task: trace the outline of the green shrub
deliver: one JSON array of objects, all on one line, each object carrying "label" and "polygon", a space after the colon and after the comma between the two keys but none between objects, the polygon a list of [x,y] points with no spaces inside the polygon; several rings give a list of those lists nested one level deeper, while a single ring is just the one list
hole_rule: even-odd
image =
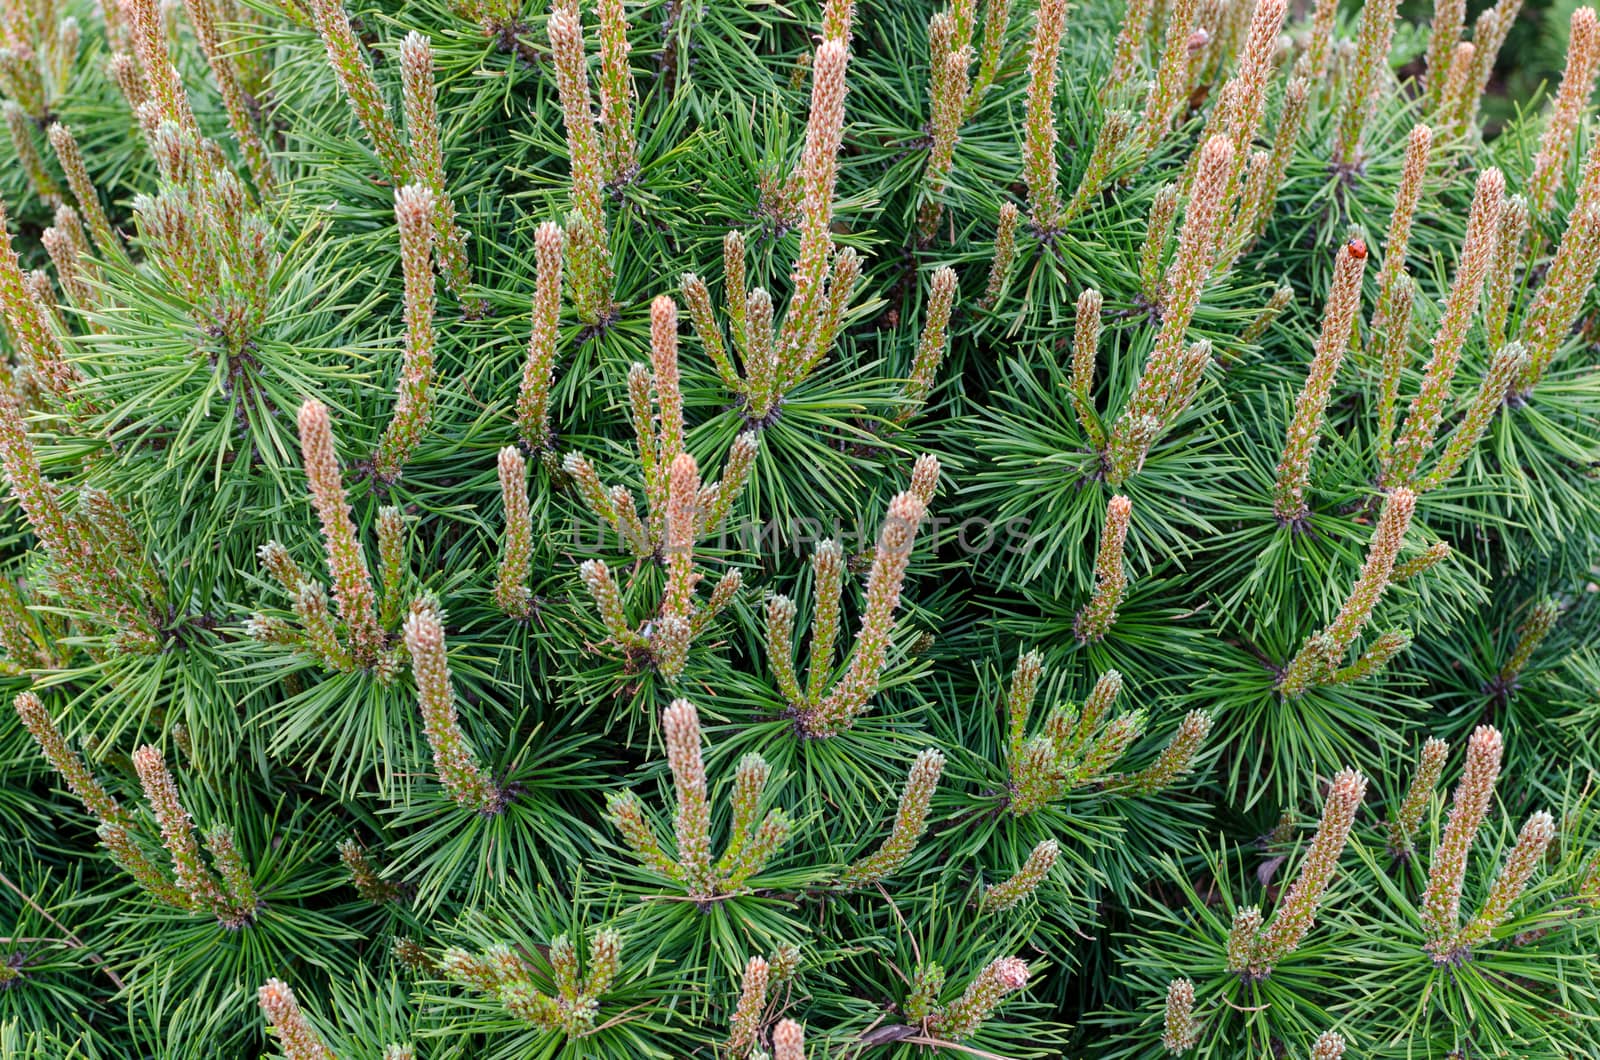
[{"label": "green shrub", "polygon": [[1600,139],[1586,119],[1600,54],[1594,10],[1577,8],[1561,80],[1514,113],[1483,102],[1521,4],[1440,3],[1428,27],[1397,19],[1395,0],[1287,12],[1285,0],[775,5],[706,0],[339,4],[332,0],[15,0],[4,5],[0,425],[0,678],[17,709],[0,728],[0,1052],[21,1057],[982,1057],[1578,1057],[1600,1037],[1600,820],[1595,813],[1600,429]]}]

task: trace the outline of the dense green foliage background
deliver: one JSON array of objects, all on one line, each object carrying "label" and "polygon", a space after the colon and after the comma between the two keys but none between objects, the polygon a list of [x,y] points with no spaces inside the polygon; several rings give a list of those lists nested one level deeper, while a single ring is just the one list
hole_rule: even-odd
[{"label": "dense green foliage background", "polygon": [[[539,2],[500,38],[438,0],[348,8],[396,113],[395,47],[413,29],[433,42],[448,187],[468,238],[476,314],[441,283],[433,422],[394,485],[359,472],[392,416],[404,328],[392,189],[333,78],[322,43],[301,9],[247,0],[220,18],[258,104],[279,186],[258,207],[274,256],[267,310],[244,356],[224,357],[147,255],[130,208],[159,178],[133,117],[108,75],[101,15],[73,1],[83,43],[48,116],[72,126],[130,260],[101,262],[101,308],[57,321],[92,412],[72,416],[33,402],[27,429],[64,498],[101,488],[125,506],[171,601],[156,653],[123,652],[43,591],[29,597],[49,649],[2,678],[9,696],[32,687],[112,792],[142,815],[131,751],[160,745],[198,824],[230,823],[265,906],[242,930],[158,904],[112,865],[86,816],[12,715],[0,721],[0,964],[0,1054],[16,1056],[274,1056],[254,995],[269,976],[288,981],[340,1060],[410,1041],[422,1056],[720,1056],[746,958],[796,944],[801,968],[767,1013],[804,1022],[812,1056],[1162,1056],[1162,1000],[1172,977],[1194,978],[1210,1028],[1201,1056],[1307,1056],[1316,1035],[1337,1028],[1356,1057],[1590,1056],[1600,1035],[1595,911],[1575,898],[1594,850],[1599,608],[1595,601],[1600,401],[1593,290],[1550,373],[1524,406],[1502,410],[1458,476],[1419,499],[1404,557],[1445,540],[1452,557],[1386,594],[1372,628],[1409,630],[1412,645],[1374,677],[1284,700],[1277,671],[1338,609],[1362,564],[1374,521],[1376,365],[1356,342],[1339,377],[1314,470],[1309,533],[1277,524],[1272,482],[1340,246],[1357,235],[1371,248],[1362,335],[1409,130],[1423,116],[1411,86],[1385,85],[1359,173],[1329,170],[1340,91],[1316,92],[1270,224],[1235,268],[1211,279],[1189,333],[1216,351],[1197,399],[1130,481],[1129,595],[1103,641],[1075,637],[1111,489],[1066,397],[1075,303],[1088,286],[1106,299],[1095,401],[1115,411],[1135,386],[1159,324],[1139,289],[1139,252],[1157,189],[1182,175],[1209,111],[1207,90],[1147,159],[1121,154],[1114,183],[1046,244],[1023,227],[1005,296],[981,307],[1002,203],[1023,203],[1021,148],[1031,2],[1012,10],[1001,76],[962,130],[937,238],[917,237],[928,115],[928,3],[863,2],[856,10],[834,235],[865,261],[857,298],[831,356],[762,429],[753,477],[703,568],[743,572],[743,594],[696,642],[676,682],[612,648],[577,573],[583,559],[607,559],[636,614],[652,608],[660,578],[604,532],[563,477],[531,459],[534,614],[519,622],[492,602],[503,520],[496,452],[517,442],[514,407],[530,324],[535,226],[568,215],[569,159]],[[584,453],[607,482],[635,482],[625,376],[648,355],[650,302],[694,270],[720,292],[724,233],[745,233],[752,280],[785,297],[799,236],[772,203],[803,141],[819,4],[647,0],[629,5],[640,171],[607,199],[619,318],[599,333],[564,312],[552,414],[560,451]],[[256,555],[272,539],[325,581],[294,414],[312,396],[329,406],[353,511],[374,564],[379,506],[401,507],[411,554],[406,593],[438,600],[465,732],[512,800],[497,817],[462,810],[439,788],[408,670],[390,684],[245,635],[251,614],[291,614]],[[944,475],[911,561],[889,665],[870,713],[842,736],[800,740],[773,683],[764,646],[763,598],[780,591],[809,606],[812,543],[837,531],[852,559],[844,631],[854,634],[872,536],[919,453],[937,455]],[[1437,968],[1420,949],[1415,913],[1428,863],[1390,859],[1383,832],[1429,735],[1453,746],[1417,846],[1436,843],[1469,733],[1487,722],[1506,737],[1497,801],[1472,856],[1466,902],[1479,901],[1529,812],[1550,810],[1560,831],[1507,927],[1466,966]],[[794,819],[792,840],[744,894],[699,906],[639,866],[603,817],[607,792],[636,790],[671,834],[659,714],[677,696],[699,707],[714,805],[722,806],[739,756],[759,751],[774,768],[769,798]],[[1087,784],[1027,817],[1006,813],[1005,686],[1021,653],[1044,659],[1040,707],[1081,699],[1112,668],[1145,726],[1119,769],[1148,765],[1189,710],[1209,711],[1213,732],[1189,776],[1149,798]],[[1523,11],[1481,117],[1493,133],[1440,140],[1409,251],[1421,294],[1402,393],[1415,393],[1481,170],[1499,165],[1515,193],[1530,174],[1570,4]],[[560,933],[583,939],[607,924],[624,937],[623,974],[586,1038],[536,1030],[491,999],[396,958],[396,938],[424,947],[514,945],[536,957]],[[1265,984],[1242,984],[1223,969],[1229,918],[1240,905],[1271,907],[1303,856],[1332,774],[1351,766],[1369,778],[1367,796],[1316,928]],[[1087,0],[1069,14],[1056,106],[1061,182],[1069,196],[1088,163],[1123,5]],[[960,1047],[894,1038],[916,966],[939,962],[954,994],[996,956],[1027,958],[1030,984]],[[912,759],[931,746],[948,760],[921,844],[881,889],[832,890],[836,870],[882,842]],[[681,354],[690,450],[712,477],[746,420],[686,324]],[[950,345],[926,409],[898,422],[933,271],[945,265],[960,277]],[[1553,210],[1536,216],[1511,315],[1522,321],[1562,231],[1594,129],[1584,126]],[[171,12],[174,56],[202,130],[238,160],[219,96],[181,10]],[[53,212],[7,154],[0,189],[25,267],[48,266],[38,241]],[[1035,897],[1000,915],[972,903],[1051,837],[1061,855]],[[0,513],[5,576],[39,585],[40,551],[16,503]],[[1562,614],[1511,687],[1494,684],[1532,607],[1553,597]],[[358,840],[398,897],[374,904],[353,889],[336,845]],[[1475,321],[1451,402],[1460,412],[1494,351]],[[1415,73],[1428,36],[1403,13],[1389,67]],[[1295,300],[1258,339],[1240,339],[1280,283]],[[1291,56],[1286,48],[1262,134],[1268,146]]]}]

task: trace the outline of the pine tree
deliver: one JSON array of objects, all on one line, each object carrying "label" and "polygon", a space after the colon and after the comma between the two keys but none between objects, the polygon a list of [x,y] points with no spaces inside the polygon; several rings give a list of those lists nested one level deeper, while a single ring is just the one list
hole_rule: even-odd
[{"label": "pine tree", "polygon": [[[1600,134],[1593,119],[1600,46],[1596,9],[1318,0],[1009,0],[799,4],[337,0],[5,0],[0,6],[0,680],[10,710],[0,728],[0,1053],[25,1060],[266,1056],[302,1060],[1090,1057],[1098,1060],[1590,1056],[1600,1035],[1600,854],[1595,469],[1600,466]],[[1528,43],[1565,29],[1564,52]]]}]

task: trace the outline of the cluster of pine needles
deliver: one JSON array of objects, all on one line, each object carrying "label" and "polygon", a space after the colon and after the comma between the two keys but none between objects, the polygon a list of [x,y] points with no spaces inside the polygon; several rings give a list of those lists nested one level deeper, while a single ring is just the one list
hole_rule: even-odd
[{"label": "cluster of pine needles", "polygon": [[[24,1058],[706,1058],[1574,1058],[1600,1042],[1600,587],[1600,304],[1600,132],[1591,109],[1600,63],[1596,9],[1440,0],[1413,25],[1392,0],[944,0],[776,5],[717,0],[0,0],[0,691],[0,1056]],[[1566,42],[1565,67],[1504,122],[1484,114],[1518,20]]]}]

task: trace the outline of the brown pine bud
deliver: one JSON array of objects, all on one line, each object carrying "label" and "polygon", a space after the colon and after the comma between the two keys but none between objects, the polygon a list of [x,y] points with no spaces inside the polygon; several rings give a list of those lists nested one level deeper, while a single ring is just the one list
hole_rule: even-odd
[{"label": "brown pine bud", "polygon": [[1360,308],[1361,282],[1367,258],[1366,245],[1354,238],[1339,250],[1316,350],[1289,424],[1283,455],[1279,463],[1273,510],[1281,524],[1299,526],[1311,513],[1305,495],[1326,409]]},{"label": "brown pine bud", "polygon": [[1429,738],[1423,745],[1416,771],[1401,803],[1388,825],[1390,855],[1398,858],[1409,856],[1413,849],[1413,841],[1422,816],[1442,774],[1449,748],[1443,740]]},{"label": "brown pine bud", "polygon": [[806,1060],[806,1054],[803,1027],[793,1019],[784,1019],[777,1024],[772,1033],[773,1060]]},{"label": "brown pine bud", "polygon": [[1512,688],[1537,648],[1549,634],[1560,614],[1559,602],[1553,598],[1547,598],[1537,603],[1529,612],[1525,620],[1518,627],[1516,645],[1497,675],[1497,680],[1501,687]]},{"label": "brown pine bud", "polygon": [[156,0],[123,0],[123,11],[129,18],[133,43],[152,98],[164,119],[188,130],[196,130],[197,126],[178,72],[170,58],[162,9]]},{"label": "brown pine bud", "polygon": [[997,231],[993,247],[993,255],[984,297],[980,304],[985,308],[993,308],[1007,285],[1016,254],[1015,233],[1020,211],[1014,203],[1002,203],[999,211]]},{"label": "brown pine bud", "polygon": [[1029,974],[1028,964],[1019,958],[1002,957],[994,960],[975,976],[961,997],[949,1005],[931,1021],[932,1028],[939,1036],[958,1042],[976,1032],[992,1015],[1007,994],[1023,989],[1027,985]]},{"label": "brown pine bud", "polygon": [[1429,952],[1437,959],[1448,959],[1453,951],[1459,925],[1461,893],[1473,840],[1487,813],[1500,769],[1503,745],[1499,730],[1487,725],[1477,727],[1469,741],[1465,768],[1454,792],[1445,831],[1430,862],[1428,882],[1421,904],[1421,917]]},{"label": "brown pine bud", "polygon": [[1344,1055],[1346,1044],[1344,1038],[1335,1031],[1327,1031],[1318,1036],[1313,1045],[1311,1056],[1311,1060],[1340,1060]]},{"label": "brown pine bud", "polygon": [[510,445],[500,451],[498,470],[505,524],[500,561],[494,592],[495,605],[509,616],[527,620],[531,615],[532,597],[528,584],[533,545],[525,462],[517,448]]},{"label": "brown pine bud", "polygon": [[287,983],[275,978],[267,981],[259,990],[259,1004],[270,1028],[287,1060],[334,1060],[334,1055],[305,1016],[292,990]]},{"label": "brown pine bud", "polygon": [[1556,834],[1555,821],[1548,812],[1538,811],[1525,822],[1480,911],[1463,929],[1456,941],[1457,950],[1467,949],[1488,941],[1494,931],[1509,917],[1510,911],[1543,859]]},{"label": "brown pine bud", "polygon": [[1165,137],[1182,102],[1188,79],[1188,55],[1199,12],[1199,0],[1176,0],[1166,18],[1166,38],[1156,66],[1156,80],[1147,99],[1144,121],[1144,138],[1147,149],[1153,149]]},{"label": "brown pine bud", "polygon": [[1180,1054],[1189,1050],[1198,1042],[1202,1027],[1194,1014],[1195,995],[1193,982],[1186,978],[1177,978],[1169,983],[1166,997],[1162,1043],[1169,1052]]},{"label": "brown pine bud", "polygon": [[902,392],[905,408],[895,417],[901,422],[907,421],[921,409],[933,387],[939,366],[948,346],[948,326],[956,295],[957,279],[954,269],[944,267],[934,273],[922,331],[908,378]]},{"label": "brown pine bud", "polygon": [[333,595],[339,614],[349,628],[352,645],[364,664],[374,661],[385,640],[376,618],[374,589],[367,562],[354,524],[334,446],[331,422],[326,406],[312,398],[301,405],[298,422],[302,456],[312,502],[321,524],[328,566],[333,584]]},{"label": "brown pine bud", "polygon": [[679,867],[690,896],[709,897],[716,893],[710,846],[710,814],[702,752],[702,736],[696,709],[687,700],[680,699],[674,701],[662,714],[662,729],[668,762],[674,780],[677,802],[675,829]]},{"label": "brown pine bud", "polygon": [[13,154],[35,196],[45,203],[53,205],[61,201],[61,191],[54,178],[45,167],[34,136],[34,124],[27,112],[13,100],[5,100],[0,107],[13,147]]},{"label": "brown pine bud", "polygon": [[411,614],[404,626],[405,642],[410,655],[425,735],[432,750],[436,773],[447,793],[461,806],[485,815],[497,813],[504,807],[505,795],[482,768],[460,724],[445,646],[444,631],[437,612],[422,607]]},{"label": "brown pine bud", "polygon": [[1557,187],[1564,175],[1577,129],[1594,88],[1596,75],[1600,68],[1600,22],[1593,7],[1577,7],[1571,15],[1566,65],[1536,157],[1534,173],[1528,185],[1527,198],[1533,210],[1542,213],[1550,208]]},{"label": "brown pine bud", "polygon": [[1478,306],[1487,271],[1493,257],[1500,215],[1504,204],[1504,179],[1498,169],[1487,169],[1479,178],[1455,277],[1433,345],[1433,355],[1425,369],[1422,386],[1412,403],[1406,420],[1381,479],[1385,484],[1410,484],[1422,460],[1433,444],[1435,433],[1445,411],[1450,385],[1460,361],[1471,319]]},{"label": "brown pine bud", "polygon": [[1038,7],[1028,62],[1029,68],[1023,152],[1024,180],[1028,188],[1031,219],[1036,230],[1049,233],[1057,227],[1061,210],[1057,166],[1055,155],[1058,136],[1055,127],[1055,99],[1060,63],[1060,46],[1069,5],[1063,0],[1042,0]]},{"label": "brown pine bud", "polygon": [[414,30],[402,40],[399,50],[403,89],[403,109],[409,145],[408,162],[411,179],[425,186],[432,194],[434,203],[431,219],[435,233],[435,244],[441,274],[458,298],[464,298],[471,282],[465,233],[460,228],[446,181],[433,70],[433,52],[428,39]]},{"label": "brown pine bud", "polygon": [[1434,10],[1429,32],[1429,41],[1426,55],[1424,109],[1430,110],[1437,106],[1445,96],[1445,85],[1448,69],[1465,23],[1466,0],[1435,0]]},{"label": "brown pine bud", "polygon": [[1124,565],[1124,551],[1126,538],[1131,521],[1131,501],[1125,496],[1117,495],[1110,498],[1095,561],[1095,586],[1091,599],[1079,612],[1074,621],[1074,632],[1080,641],[1094,641],[1103,638],[1115,621],[1118,608],[1126,591],[1127,581]]},{"label": "brown pine bud", "polygon": [[531,450],[538,451],[551,448],[553,439],[549,414],[559,336],[558,332],[562,284],[562,256],[565,240],[561,227],[553,222],[544,222],[535,233],[535,286],[530,334],[516,409],[520,437]]},{"label": "brown pine bud", "polygon": [[226,915],[227,903],[215,878],[202,860],[192,819],[180,801],[176,783],[159,750],[146,744],[133,753],[133,762],[147,801],[160,828],[162,843],[171,857],[174,877],[180,891],[186,894],[194,908],[207,911],[221,918]]},{"label": "brown pine bud", "polygon": [[1139,67],[1141,53],[1151,32],[1151,19],[1155,0],[1132,0],[1124,9],[1123,18],[1115,44],[1112,65],[1100,92],[1102,102],[1110,101],[1133,78]]},{"label": "brown pine bud", "polygon": [[740,995],[732,1018],[730,1034],[725,1047],[727,1056],[744,1056],[756,1043],[762,1017],[766,1008],[769,966],[766,960],[759,956],[751,956],[746,964],[742,978]]},{"label": "brown pine bud", "polygon": [[395,482],[420,441],[431,415],[435,344],[433,320],[436,302],[433,257],[435,212],[438,205],[434,193],[423,184],[409,184],[395,192],[395,213],[398,226],[404,289],[405,345],[394,413],[373,457],[373,473],[386,482]]},{"label": "brown pine bud", "polygon": [[184,6],[220,94],[230,125],[258,190],[264,194],[269,193],[276,184],[266,145],[255,125],[255,118],[242,85],[236,59],[230,50],[233,41],[224,42],[219,31],[216,13],[210,0],[185,0]]},{"label": "brown pine bud", "polygon": [[891,500],[881,527],[867,585],[866,604],[848,668],[829,694],[801,717],[803,730],[810,736],[832,736],[853,724],[877,690],[879,678],[886,662],[896,611],[917,529],[928,509],[918,493],[908,489]]},{"label": "brown pine bud", "polygon": [[1389,57],[1398,0],[1374,0],[1363,6],[1356,53],[1353,68],[1345,74],[1345,97],[1333,154],[1334,163],[1347,166],[1357,164],[1362,156],[1362,137],[1389,75]]},{"label": "brown pine bud", "polygon": [[921,752],[911,767],[900,799],[890,835],[874,853],[850,866],[840,877],[841,884],[852,887],[878,882],[898,870],[909,857],[925,830],[928,811],[945,763],[944,755],[930,748]]},{"label": "brown pine bud", "polygon": [[[358,122],[365,132],[390,180],[397,185],[411,179],[410,164],[391,115],[374,78],[371,67],[340,0],[310,0],[311,13],[323,42],[336,80],[343,91]],[[141,51],[140,58],[148,71],[149,65]],[[150,4],[154,0],[139,0]]]},{"label": "brown pine bud", "polygon": [[1346,770],[1335,776],[1326,801],[1321,822],[1295,878],[1282,900],[1275,915],[1262,932],[1257,958],[1268,970],[1296,950],[1314,924],[1321,901],[1337,870],[1339,858],[1347,842],[1356,812],[1364,798],[1366,779],[1355,770]]},{"label": "brown pine bud", "polygon": [[352,884],[363,899],[373,904],[380,905],[398,900],[401,889],[393,883],[382,878],[366,852],[357,841],[348,838],[340,841],[337,847],[341,861],[350,875]]},{"label": "brown pine bud", "polygon": [[103,823],[126,823],[126,815],[114,797],[109,794],[76,752],[70,748],[53,718],[35,693],[28,691],[16,695],[13,705],[24,726],[37,744],[44,758],[66,783],[70,791],[81,801],[88,812]]},{"label": "brown pine bud", "polygon": [[1007,880],[988,886],[983,893],[981,904],[984,912],[1001,912],[1011,909],[1035,892],[1053,867],[1058,857],[1059,846],[1055,840],[1043,840],[1033,848],[1023,866]]}]

